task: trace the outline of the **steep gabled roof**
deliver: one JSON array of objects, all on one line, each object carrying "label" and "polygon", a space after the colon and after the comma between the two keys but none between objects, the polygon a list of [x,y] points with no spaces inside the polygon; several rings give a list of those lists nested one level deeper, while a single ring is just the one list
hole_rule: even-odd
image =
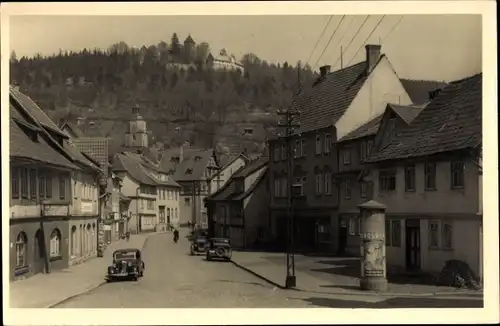
[{"label": "steep gabled roof", "polygon": [[245,166],[241,169],[240,169],[233,174],[232,178],[248,177],[250,175],[263,167],[268,164],[269,161],[267,157],[259,157],[259,158],[255,160],[250,162]]},{"label": "steep gabled roof", "polygon": [[430,101],[429,96],[429,92],[446,87],[447,83],[441,81],[419,80],[404,79],[400,79],[403,86],[410,97],[412,103],[417,104],[425,103]]},{"label": "steep gabled roof", "polygon": [[[35,129],[28,128],[28,124],[24,124],[15,118],[13,118],[11,113],[10,124],[10,142],[9,140],[10,154],[10,158],[16,158],[33,160],[66,168],[77,169],[75,165],[48,143],[51,141]],[[37,135],[37,140],[30,138],[29,133],[33,133]]]},{"label": "steep gabled roof", "polygon": [[114,155],[112,162],[113,169],[117,171],[126,171],[130,176],[134,180],[141,184],[155,186],[158,184],[153,180],[151,179],[141,167],[141,165],[133,159],[121,153],[118,153]]},{"label": "steep gabled roof", "polygon": [[371,120],[348,134],[339,140],[339,142],[344,142],[346,141],[358,139],[369,136],[374,136],[378,132],[383,115],[383,114]]},{"label": "steep gabled roof", "polygon": [[67,138],[68,136],[63,132],[58,127],[45,113],[31,98],[22,93],[14,87],[10,87],[10,95],[14,97],[19,104],[26,110],[43,126],[47,128],[61,136]]},{"label": "steep gabled roof", "polygon": [[62,130],[65,128],[69,129],[77,138],[82,137],[84,137],[84,133],[78,127],[72,123],[68,121],[63,121],[65,122],[61,123],[59,128]]},{"label": "steep gabled roof", "polygon": [[167,173],[170,170],[174,171],[173,179],[177,181],[186,181],[205,180],[205,171],[210,162],[210,160],[214,155],[214,149],[207,149],[185,148],[183,150],[183,159],[180,163],[175,160],[180,157],[180,149],[177,148],[165,150],[160,161],[160,168]]},{"label": "steep gabled roof", "polygon": [[185,39],[184,43],[187,44],[196,44],[190,34],[189,34],[187,38]]},{"label": "steep gabled roof", "polygon": [[397,114],[408,124],[410,124],[422,111],[426,106],[428,104],[416,105],[408,105],[404,106],[395,104],[388,104],[389,107]]},{"label": "steep gabled roof", "polygon": [[[300,124],[300,128],[297,128],[296,133],[302,133],[329,127],[336,123],[343,115],[365,82],[367,77],[366,70],[366,60],[354,65],[335,71],[312,83],[305,85],[301,91],[296,97],[292,105],[292,110],[299,110],[302,114],[296,119]],[[384,56],[383,54],[379,62]]]},{"label": "steep gabled roof", "polygon": [[451,83],[441,91],[415,119],[408,126],[397,131],[396,135],[387,146],[371,156],[366,162],[374,162],[430,155],[438,153],[477,147],[482,142],[482,73]]}]

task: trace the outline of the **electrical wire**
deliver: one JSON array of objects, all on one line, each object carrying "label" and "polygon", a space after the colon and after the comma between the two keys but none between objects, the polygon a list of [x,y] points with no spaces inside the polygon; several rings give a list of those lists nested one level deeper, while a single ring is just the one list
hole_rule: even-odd
[{"label": "electrical wire", "polygon": [[387,15],[383,15],[382,17],[375,26],[362,44],[355,53],[351,59],[348,63],[347,66],[349,66],[351,62],[355,59],[356,56],[363,47],[367,42],[371,36],[375,31],[384,19],[386,16]]},{"label": "electrical wire", "polygon": [[333,15],[331,15],[323,30],[318,39],[314,47],[307,60],[306,59],[306,64],[303,66],[307,66],[307,65],[312,57],[312,56],[316,50],[316,49],[319,44],[319,43],[327,29],[333,17]]},{"label": "electrical wire", "polygon": [[328,42],[320,55],[317,60],[315,64],[312,69],[314,70],[314,69],[317,65],[321,59],[326,50],[331,42],[337,31],[340,26],[345,18],[345,15],[343,15],[334,31],[331,36]]},{"label": "electrical wire", "polygon": [[[344,33],[339,40],[335,45],[334,47],[333,45],[333,48],[337,48],[337,46],[339,46],[347,34],[348,33]],[[346,29],[346,31],[349,30],[349,29],[353,23],[356,19],[353,17],[350,22]]]},{"label": "electrical wire", "polygon": [[401,22],[403,20],[404,16],[401,16],[401,17],[398,21],[393,27],[382,41],[382,43],[389,38],[389,37],[396,28]]},{"label": "electrical wire", "polygon": [[362,28],[366,23],[371,15],[368,15],[358,29],[354,35],[351,39],[344,51],[341,54],[333,66],[334,67],[335,67],[342,57],[343,55],[347,50],[359,33]]}]

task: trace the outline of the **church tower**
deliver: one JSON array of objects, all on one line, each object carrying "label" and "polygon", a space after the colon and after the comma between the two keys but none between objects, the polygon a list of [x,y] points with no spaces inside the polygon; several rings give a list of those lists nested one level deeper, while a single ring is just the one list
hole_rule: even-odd
[{"label": "church tower", "polygon": [[145,120],[140,114],[140,110],[139,106],[132,107],[132,118],[129,123],[129,127],[125,135],[125,147],[139,149],[143,149],[148,147],[148,134]]}]

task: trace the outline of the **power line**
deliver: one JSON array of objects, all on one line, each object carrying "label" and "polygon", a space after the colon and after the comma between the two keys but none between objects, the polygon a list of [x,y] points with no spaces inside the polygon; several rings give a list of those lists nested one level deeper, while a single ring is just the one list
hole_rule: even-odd
[{"label": "power line", "polygon": [[[348,33],[344,33],[339,40],[335,45],[335,46],[332,47],[335,48],[339,45],[340,45],[342,41],[347,34]],[[356,19],[353,17],[350,22],[346,29],[346,31],[350,28],[352,24]]]},{"label": "power line", "polygon": [[331,15],[323,30],[318,39],[315,46],[314,47],[307,60],[305,66],[307,65],[312,57],[312,56],[316,50],[317,47],[331,21],[333,17],[333,15]]},{"label": "power line", "polygon": [[336,33],[339,27],[342,23],[345,18],[345,15],[343,15],[334,31],[331,36],[328,42],[322,52],[318,58],[318,59],[313,67],[313,71],[317,65],[328,47]]},{"label": "power line", "polygon": [[340,56],[337,60],[333,66],[334,67],[335,67],[342,57],[344,53],[345,53],[356,37],[359,33],[362,28],[366,23],[368,20],[370,16],[371,15],[368,15],[358,29],[355,34],[351,39],[344,51],[342,52]]},{"label": "power line", "polygon": [[403,20],[404,16],[401,16],[401,18],[399,20],[393,27],[382,41],[383,42],[389,38],[389,37],[396,28],[401,22]]},{"label": "power line", "polygon": [[384,19],[386,16],[387,15],[383,15],[382,17],[375,26],[368,36],[359,48],[355,53],[354,55],[348,63],[347,65],[349,66],[352,61],[353,61],[356,56],[366,43],[374,32],[378,27]]}]

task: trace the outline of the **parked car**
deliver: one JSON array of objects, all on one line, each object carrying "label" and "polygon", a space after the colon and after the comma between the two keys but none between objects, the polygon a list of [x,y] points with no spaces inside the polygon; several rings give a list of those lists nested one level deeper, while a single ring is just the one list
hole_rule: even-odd
[{"label": "parked car", "polygon": [[113,260],[112,265],[109,266],[107,270],[106,280],[111,281],[123,279],[132,279],[135,281],[137,281],[139,277],[142,277],[145,269],[145,264],[142,258],[141,251],[138,249],[118,249],[113,254]]},{"label": "parked car", "polygon": [[203,253],[202,254],[206,252],[206,248],[208,241],[207,235],[205,233],[201,233],[196,236],[191,238],[190,249],[190,255],[195,255],[201,253]]},{"label": "parked car", "polygon": [[206,250],[206,261],[210,261],[214,259],[221,259],[230,260],[232,255],[232,249],[230,239],[226,238],[212,238],[208,240],[208,244]]}]

